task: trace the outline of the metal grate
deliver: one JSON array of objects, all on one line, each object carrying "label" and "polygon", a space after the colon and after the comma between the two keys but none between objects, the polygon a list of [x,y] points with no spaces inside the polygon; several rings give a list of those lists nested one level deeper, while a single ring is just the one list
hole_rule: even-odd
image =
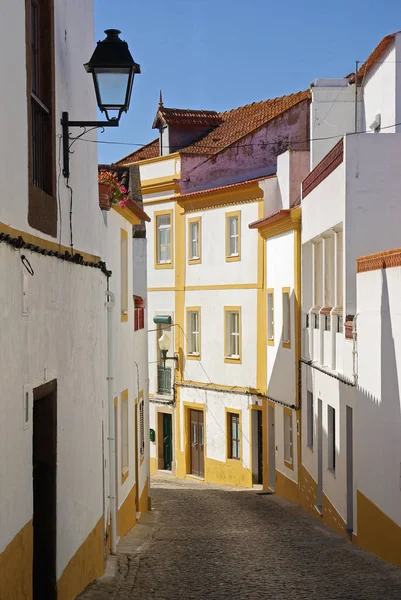
[{"label": "metal grate", "polygon": [[171,367],[163,367],[162,365],[158,365],[158,393],[160,394],[171,395]]},{"label": "metal grate", "polygon": [[32,93],[31,98],[32,126],[32,178],[33,184],[47,193],[51,194],[51,169],[49,169],[49,133],[51,130],[51,119],[49,109],[38,99],[36,95]]}]

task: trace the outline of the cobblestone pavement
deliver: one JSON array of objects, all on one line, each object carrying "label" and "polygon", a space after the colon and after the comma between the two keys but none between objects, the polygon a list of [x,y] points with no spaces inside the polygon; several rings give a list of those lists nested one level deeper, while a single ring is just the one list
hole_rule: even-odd
[{"label": "cobblestone pavement", "polygon": [[153,509],[120,543],[118,556],[109,565],[109,572],[79,596],[79,600],[185,600],[226,599],[323,600],[339,599],[354,600],[401,600],[401,571],[354,546],[309,516],[298,507],[278,497],[251,490],[242,490],[157,476],[152,483],[152,499]]}]

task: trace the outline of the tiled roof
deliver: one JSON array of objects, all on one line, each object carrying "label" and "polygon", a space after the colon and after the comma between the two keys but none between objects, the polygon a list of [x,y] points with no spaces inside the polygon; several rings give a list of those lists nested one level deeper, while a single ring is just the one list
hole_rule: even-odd
[{"label": "tiled roof", "polygon": [[[361,84],[363,80],[372,67],[373,67],[388,48],[394,39],[397,34],[401,32],[401,31],[397,31],[384,37],[376,47],[373,51],[368,58],[358,70],[358,83]],[[355,83],[355,74],[349,78],[349,83]]]},{"label": "tiled roof", "polygon": [[181,150],[182,153],[201,154],[215,154],[234,143],[279,115],[302,101],[310,98],[310,90],[305,90],[297,93],[277,98],[250,104],[226,112],[220,113],[223,123],[200,140],[189,146]]},{"label": "tiled roof", "polygon": [[115,163],[115,165],[122,166],[129,166],[135,162],[151,158],[155,158],[159,156],[159,140],[158,138],[154,140],[135,151],[124,157]]},{"label": "tiled roof", "polygon": [[267,217],[263,217],[263,218],[256,221],[252,222],[248,225],[249,229],[258,229],[265,226],[273,223],[285,216],[291,213],[290,209],[281,209],[281,210]]},{"label": "tiled roof", "polygon": [[237,188],[248,185],[247,184],[255,182],[274,177],[276,177],[276,173],[272,175],[260,176],[259,177],[250,179],[240,182],[217,187],[200,190],[183,194],[179,196],[174,196],[174,199],[181,201],[186,199],[200,196],[214,192],[218,192],[235,188]]},{"label": "tiled roof", "polygon": [[[304,100],[309,100],[311,96],[310,89],[289,95],[250,104],[228,111],[217,113],[213,111],[198,111],[175,109],[169,109],[159,106],[159,111],[172,111],[177,114],[188,114],[187,119],[202,118],[198,115],[217,115],[217,117],[206,117],[214,120],[213,124],[217,126],[200,140],[180,150],[181,154],[211,155],[216,154],[264,125],[268,122]],[[138,161],[159,156],[159,140],[157,139],[140,149],[128,155],[115,164],[119,165],[128,165]],[[208,124],[205,120],[202,124]]]},{"label": "tiled roof", "polygon": [[302,197],[303,199],[325,179],[343,162],[344,156],[344,150],[343,137],[337,143],[325,156],[307,176],[302,183]]},{"label": "tiled roof", "polygon": [[222,118],[216,111],[168,108],[159,105],[158,111],[153,123],[152,128],[158,128],[160,120],[163,125],[179,124],[182,125],[196,125],[217,126],[222,123]]}]

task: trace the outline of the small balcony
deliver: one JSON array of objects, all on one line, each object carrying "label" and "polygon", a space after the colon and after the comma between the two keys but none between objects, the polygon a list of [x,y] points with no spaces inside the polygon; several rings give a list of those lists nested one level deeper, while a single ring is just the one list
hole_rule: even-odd
[{"label": "small balcony", "polygon": [[158,394],[165,395],[171,395],[171,391],[172,371],[171,367],[166,367],[162,365],[158,365],[157,370],[157,388]]}]

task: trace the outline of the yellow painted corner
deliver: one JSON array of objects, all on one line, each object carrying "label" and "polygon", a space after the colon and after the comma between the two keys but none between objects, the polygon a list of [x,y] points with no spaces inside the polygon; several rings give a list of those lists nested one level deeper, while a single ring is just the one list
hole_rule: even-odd
[{"label": "yellow painted corner", "polygon": [[1,600],[14,600],[26,598],[31,598],[32,592],[32,570],[33,548],[33,527],[31,519],[15,536],[0,555],[0,596]]}]

